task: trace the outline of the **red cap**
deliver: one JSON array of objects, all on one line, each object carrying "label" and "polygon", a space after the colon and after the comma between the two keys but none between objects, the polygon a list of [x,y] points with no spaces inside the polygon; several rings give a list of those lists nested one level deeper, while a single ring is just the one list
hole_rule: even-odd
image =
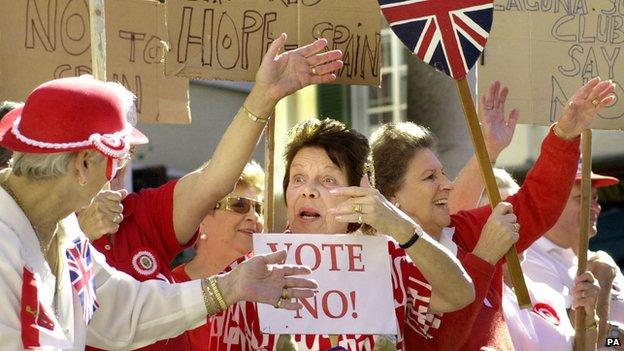
[{"label": "red cap", "polygon": [[[596,174],[591,171],[590,176],[592,187],[597,188],[615,185],[619,183],[619,179],[614,177],[603,175]],[[582,159],[579,162],[575,179],[576,182],[580,182],[582,177]]]},{"label": "red cap", "polygon": [[148,142],[148,138],[131,125],[128,120],[136,120],[136,111],[134,107],[132,94],[120,85],[116,83],[98,81],[89,76],[81,76],[54,80],[44,83],[31,92],[24,105],[9,112],[0,122],[0,145],[14,151],[29,153],[51,153],[95,149],[106,155],[116,158],[125,157],[131,144],[143,144]]}]

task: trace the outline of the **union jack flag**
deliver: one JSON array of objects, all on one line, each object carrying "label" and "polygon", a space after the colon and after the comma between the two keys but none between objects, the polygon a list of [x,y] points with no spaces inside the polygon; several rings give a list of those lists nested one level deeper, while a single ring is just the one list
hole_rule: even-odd
[{"label": "union jack flag", "polygon": [[382,11],[392,29],[405,45],[422,60],[439,70],[456,79],[464,77],[478,59],[486,43],[492,23],[493,15],[493,0],[379,0]]},{"label": "union jack flag", "polygon": [[95,281],[93,273],[93,259],[91,255],[91,246],[88,240],[77,238],[73,241],[74,246],[66,251],[67,260],[69,268],[70,278],[74,291],[78,297],[83,308],[83,316],[86,324],[89,324],[95,312],[99,306],[96,298],[95,287]]}]

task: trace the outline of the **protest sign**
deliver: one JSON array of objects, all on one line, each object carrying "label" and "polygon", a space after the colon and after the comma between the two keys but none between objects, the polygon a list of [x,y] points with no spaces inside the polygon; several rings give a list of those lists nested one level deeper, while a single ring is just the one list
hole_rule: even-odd
[{"label": "protest sign", "polygon": [[396,323],[387,240],[382,236],[346,235],[328,235],[262,234],[253,236],[255,254],[269,253],[284,249],[288,250],[286,263],[308,265],[313,272],[309,277],[316,280],[319,285],[318,293],[314,297],[300,300],[304,307],[296,311],[289,311],[262,304],[257,305],[262,333],[277,334],[283,333],[292,334],[396,334]]},{"label": "protest sign", "polygon": [[[0,99],[23,101],[30,91],[43,82],[53,79],[91,73],[90,37],[88,1],[79,0],[1,0],[3,15],[0,24]],[[137,96],[136,105],[140,120],[144,122],[175,123],[190,123],[188,103],[188,79],[164,76],[163,60],[164,46],[160,39],[165,37],[165,6],[156,1],[142,0],[106,0],[105,5],[107,48],[107,79],[113,81],[119,81]]]},{"label": "protest sign", "polygon": [[548,125],[555,121],[574,92],[592,77],[599,76],[604,79],[610,79],[617,84],[615,91],[617,99],[615,104],[602,110],[591,127],[599,129],[622,129],[624,125],[624,32],[624,1],[618,0],[496,0],[494,7],[494,23],[482,64],[478,66],[478,78],[479,92],[487,91],[489,83],[498,79],[511,88],[507,106],[520,108],[521,114],[520,123]]},{"label": "protest sign", "polygon": [[285,50],[296,48],[322,37],[329,40],[328,49],[342,49],[345,66],[338,73],[337,84],[355,84],[380,85],[381,43],[380,29],[381,23],[379,8],[376,0],[259,0],[205,1],[179,0],[167,2],[167,24],[170,48],[166,55],[166,74],[211,79],[252,81],[263,56],[274,39],[284,31],[289,36]]}]

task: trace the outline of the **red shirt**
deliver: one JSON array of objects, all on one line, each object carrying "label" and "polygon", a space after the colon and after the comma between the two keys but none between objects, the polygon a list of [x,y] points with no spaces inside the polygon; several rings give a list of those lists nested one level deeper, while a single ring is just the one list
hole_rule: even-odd
[{"label": "red shirt", "polygon": [[[405,350],[403,339],[404,331],[409,330],[423,338],[432,338],[436,333],[439,320],[434,316],[426,316],[422,311],[427,311],[431,293],[431,288],[404,250],[399,247],[397,242],[388,237],[389,258],[391,262],[393,291],[399,333],[394,341],[397,345],[397,350]],[[249,302],[241,302],[231,306],[227,310],[208,319],[208,326],[196,334],[202,338],[200,348],[195,348],[196,344],[193,342],[194,350],[227,351],[275,350],[276,335],[262,334],[260,330],[256,304]],[[373,350],[376,336],[370,335],[339,335],[339,344],[349,350],[356,351],[366,351]],[[311,350],[326,350],[331,347],[329,337],[325,335],[293,335],[300,351]],[[243,261],[239,259],[225,270],[230,270]],[[206,330],[208,334],[206,339]]]},{"label": "red shirt", "polygon": [[[173,194],[177,181],[171,181],[160,187],[142,190],[138,193],[131,193],[122,201],[124,218],[117,232],[111,236],[106,235],[93,242],[93,246],[100,252],[104,254],[109,265],[132,276],[139,281],[158,279],[171,283],[175,283],[169,264],[176,255],[194,242],[195,237],[186,245],[180,245],[175,234],[173,222]],[[187,332],[175,338],[160,341],[139,350],[189,350],[189,342]],[[99,350],[88,346],[86,350]]]},{"label": "red shirt", "polygon": [[[442,315],[438,337],[423,344],[421,336],[406,332],[406,342],[408,349],[437,350],[479,350],[483,347],[489,347],[496,350],[513,350],[513,345],[502,312],[503,272],[504,256],[494,267],[471,253],[478,241],[483,227],[491,213],[491,207],[484,207],[460,212],[451,216],[451,227],[455,228],[453,240],[458,246],[457,256],[475,284],[476,300],[464,309]],[[556,223],[564,208],[573,185],[579,158],[579,138],[572,141],[565,141],[556,137],[551,130],[543,142],[540,155],[536,163],[529,173],[519,192],[505,200],[513,205],[513,209],[520,225],[520,237],[516,245],[517,251],[522,252]]]}]

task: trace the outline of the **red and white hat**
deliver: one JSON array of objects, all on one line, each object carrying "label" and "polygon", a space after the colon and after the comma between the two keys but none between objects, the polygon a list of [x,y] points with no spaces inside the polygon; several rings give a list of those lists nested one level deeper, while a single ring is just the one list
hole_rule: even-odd
[{"label": "red and white hat", "polygon": [[116,83],[98,81],[89,76],[81,76],[54,80],[44,83],[31,92],[24,105],[9,112],[0,122],[0,145],[14,151],[28,153],[54,153],[94,149],[111,158],[121,158],[127,156],[131,144],[144,144],[148,142],[147,137],[135,128],[127,121],[136,121],[136,111],[134,107],[132,94],[120,85]]},{"label": "red and white hat", "polygon": [[[590,174],[591,183],[592,187],[597,188],[615,185],[619,183],[619,179],[614,177],[603,175],[597,174],[592,171]],[[580,182],[582,178],[582,159],[579,162],[575,179],[576,182]]]}]

